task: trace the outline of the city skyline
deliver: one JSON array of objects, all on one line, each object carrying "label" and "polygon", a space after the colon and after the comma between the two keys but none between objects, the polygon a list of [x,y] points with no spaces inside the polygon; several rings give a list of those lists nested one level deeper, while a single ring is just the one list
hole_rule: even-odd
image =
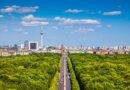
[{"label": "city skyline", "polygon": [[40,37],[41,27],[43,27],[44,37],[43,41],[44,45],[58,45],[63,44],[72,46],[77,45],[100,46],[104,46],[104,45],[108,46],[125,45],[130,45],[130,39],[129,41],[130,35],[130,29],[129,31],[130,23],[130,1],[128,0],[106,0],[108,1],[102,0],[83,0],[85,1],[77,0],[52,0],[54,1],[48,0],[37,0],[39,1],[31,0],[21,0],[23,1],[15,0],[17,1],[9,0],[3,0],[5,1],[0,1],[1,2],[0,7],[0,45],[6,45],[10,43],[14,44],[19,42],[23,42],[26,40],[33,41],[37,41],[37,39],[40,43]]}]

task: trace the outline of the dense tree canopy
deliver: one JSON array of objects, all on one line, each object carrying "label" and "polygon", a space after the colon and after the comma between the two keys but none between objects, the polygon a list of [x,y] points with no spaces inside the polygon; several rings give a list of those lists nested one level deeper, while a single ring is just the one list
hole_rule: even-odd
[{"label": "dense tree canopy", "polygon": [[71,54],[70,57],[73,67],[74,70],[77,78],[79,82],[81,90],[130,90],[130,55],[106,55],[102,56],[98,55],[84,54]]},{"label": "dense tree canopy", "polygon": [[59,67],[60,55],[58,54],[44,53],[35,54],[34,52],[34,54],[23,56],[16,56],[4,57],[0,57],[0,90],[48,90],[50,88],[51,82],[57,71],[59,71]]}]

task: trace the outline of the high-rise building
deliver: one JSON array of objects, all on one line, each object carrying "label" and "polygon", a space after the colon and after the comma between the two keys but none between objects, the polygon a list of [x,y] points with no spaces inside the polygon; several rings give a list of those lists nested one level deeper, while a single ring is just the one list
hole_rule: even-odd
[{"label": "high-rise building", "polygon": [[33,50],[34,51],[38,50],[38,42],[29,42],[29,50]]},{"label": "high-rise building", "polygon": [[24,43],[24,49],[27,50],[29,49],[29,41],[27,39]]}]

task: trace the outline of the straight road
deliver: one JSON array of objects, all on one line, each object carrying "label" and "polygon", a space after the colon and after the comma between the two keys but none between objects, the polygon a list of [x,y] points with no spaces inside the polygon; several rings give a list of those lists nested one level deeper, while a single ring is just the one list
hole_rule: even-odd
[{"label": "straight road", "polygon": [[66,52],[63,52],[62,55],[62,60],[61,58],[62,62],[62,65],[60,73],[61,71],[61,75],[59,85],[59,90],[71,90],[71,85],[70,74],[68,70],[67,61],[68,56]]}]

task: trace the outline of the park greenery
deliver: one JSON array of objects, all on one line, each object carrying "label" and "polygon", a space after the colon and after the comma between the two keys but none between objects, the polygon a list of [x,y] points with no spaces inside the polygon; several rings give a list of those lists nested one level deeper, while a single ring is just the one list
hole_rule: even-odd
[{"label": "park greenery", "polygon": [[81,54],[71,54],[69,55],[73,68],[74,71],[79,84],[81,90],[130,90],[130,55],[102,55],[85,54],[87,53],[83,54],[79,53]]},{"label": "park greenery", "polygon": [[[103,55],[99,55],[83,53],[80,53],[76,54],[69,54],[68,61],[67,60],[68,65],[68,69],[70,73],[71,85],[71,90],[130,90],[130,55]],[[18,55],[16,56],[0,57],[0,90],[58,90],[59,81],[60,77],[60,69],[62,66],[61,54],[47,53],[33,53],[29,55],[24,55],[22,56]]]},{"label": "park greenery", "polygon": [[70,59],[68,58],[67,64],[68,62],[68,68],[70,73],[71,85],[71,90],[80,90],[80,88],[78,82],[76,78],[75,73],[72,66]]},{"label": "park greenery", "polygon": [[37,53],[39,54],[34,53],[32,54],[23,56],[17,55],[19,56],[16,56],[0,57],[0,90],[56,90],[57,86],[58,87],[57,83],[59,78],[59,73],[60,69],[59,68],[60,56],[59,54],[45,53]]}]

